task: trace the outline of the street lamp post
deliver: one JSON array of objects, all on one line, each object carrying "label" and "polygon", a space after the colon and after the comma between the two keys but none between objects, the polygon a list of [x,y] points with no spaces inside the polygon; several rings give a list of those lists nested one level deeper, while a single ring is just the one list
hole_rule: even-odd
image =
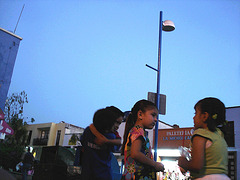
[{"label": "street lamp post", "polygon": [[[167,20],[163,22],[162,19],[162,11],[160,11],[159,31],[159,36],[158,53],[158,68],[156,69],[146,64],[146,66],[156,71],[157,71],[157,92],[156,99],[155,99],[157,107],[160,113],[160,79],[161,61],[161,54],[162,36],[162,31],[166,31],[169,32],[174,30],[175,28],[173,21]],[[158,130],[159,116],[158,114],[157,122],[155,126],[155,130],[154,153],[154,160],[157,161],[157,154],[158,136]]]}]

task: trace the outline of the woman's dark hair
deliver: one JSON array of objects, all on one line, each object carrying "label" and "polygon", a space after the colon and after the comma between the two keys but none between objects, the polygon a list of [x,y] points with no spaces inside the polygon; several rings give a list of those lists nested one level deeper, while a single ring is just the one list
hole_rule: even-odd
[{"label": "woman's dark hair", "polygon": [[220,127],[223,132],[225,133],[223,129],[225,128],[223,128],[226,124],[226,117],[225,112],[226,112],[224,103],[219,100],[219,99],[211,97],[208,97],[198,101],[194,107],[194,109],[199,108],[199,109],[201,112],[202,113],[207,112],[209,115],[208,119],[206,121],[208,129],[213,132],[217,130],[215,129],[218,127]]},{"label": "woman's dark hair", "polygon": [[114,106],[110,106],[105,108],[113,112],[116,117],[117,120],[119,117],[123,117],[124,115],[124,114],[121,110]]},{"label": "woman's dark hair", "polygon": [[99,110],[95,112],[93,119],[93,123],[96,128],[100,133],[104,133],[106,131],[110,130],[115,122],[116,120],[116,116],[113,112],[108,109],[104,108],[105,109],[99,109]]},{"label": "woman's dark hair", "polygon": [[154,109],[155,108],[157,109],[156,105],[150,101],[146,100],[142,99],[144,100],[141,100],[135,103],[135,104],[131,110],[131,111],[128,116],[126,121],[124,134],[124,138],[122,147],[121,152],[122,150],[122,154],[124,154],[124,150],[128,135],[129,132],[133,127],[137,120],[139,110],[140,110],[144,113],[146,111],[150,109]]}]

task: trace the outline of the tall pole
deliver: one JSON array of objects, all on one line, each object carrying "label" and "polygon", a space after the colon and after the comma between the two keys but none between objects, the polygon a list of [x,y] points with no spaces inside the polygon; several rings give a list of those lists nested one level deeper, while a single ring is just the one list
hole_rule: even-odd
[{"label": "tall pole", "polygon": [[20,19],[24,8],[25,4],[23,6],[19,17],[15,28],[14,30],[14,34],[16,30]]},{"label": "tall pole", "polygon": [[[157,91],[156,104],[160,114],[160,78],[161,62],[161,52],[162,30],[162,11],[160,11],[160,15],[159,28],[159,36],[158,53],[158,61],[157,82]],[[159,113],[158,115],[157,122],[155,126],[155,139],[154,146],[155,144],[154,151],[154,160],[157,161],[157,155],[158,139],[158,131],[159,117]]]}]

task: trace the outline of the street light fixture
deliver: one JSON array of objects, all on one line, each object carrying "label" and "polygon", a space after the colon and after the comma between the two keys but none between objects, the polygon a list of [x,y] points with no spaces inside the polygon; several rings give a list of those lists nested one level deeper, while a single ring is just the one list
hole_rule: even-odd
[{"label": "street light fixture", "polygon": [[165,20],[163,23],[163,25],[162,30],[165,31],[169,32],[175,30],[175,26],[173,22],[170,20]]},{"label": "street light fixture", "polygon": [[[173,22],[169,20],[162,21],[162,11],[160,11],[159,31],[159,36],[158,53],[158,68],[156,69],[146,64],[146,66],[156,71],[157,71],[157,93],[156,104],[159,111],[160,113],[160,79],[161,55],[161,49],[162,35],[162,31],[170,32],[174,30],[175,30],[175,26]],[[157,161],[157,152],[158,138],[158,119],[155,126],[155,133],[154,150],[154,160]],[[158,114],[158,118],[156,118],[159,119],[159,115]]]}]

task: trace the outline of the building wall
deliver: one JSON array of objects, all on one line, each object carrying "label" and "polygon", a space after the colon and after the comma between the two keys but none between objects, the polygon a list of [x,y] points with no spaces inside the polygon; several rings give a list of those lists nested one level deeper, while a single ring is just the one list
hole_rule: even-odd
[{"label": "building wall", "polygon": [[19,47],[20,42],[22,39],[22,38],[4,29],[0,28],[0,108],[4,111],[5,102],[7,97],[8,92],[11,81],[12,76],[15,62],[17,54]]},{"label": "building wall", "polygon": [[126,122],[122,122],[119,127],[118,132],[121,138],[122,144],[123,142],[123,141],[125,126]]},{"label": "building wall", "polygon": [[[75,134],[81,135],[83,133],[84,129],[80,127],[75,126],[70,124],[61,122],[62,123],[48,123],[36,124],[28,125],[27,128],[28,131],[32,131],[32,134],[30,142],[30,146],[33,146],[33,140],[36,138],[40,138],[41,136],[41,131],[46,129],[50,131],[49,132],[47,146],[54,146],[56,145],[57,133],[60,129],[61,133],[60,135],[59,144],[57,145],[64,146],[68,146],[68,142],[66,139],[66,136],[70,135]],[[70,139],[70,137],[68,137],[68,141]]]},{"label": "building wall", "polygon": [[[148,135],[150,143],[152,147],[153,150],[154,148],[154,144],[155,130],[155,126],[152,130],[148,130]],[[168,124],[161,121],[159,121],[158,128],[159,129],[168,129],[171,128],[169,129],[174,128],[172,126]]]},{"label": "building wall", "polygon": [[[83,133],[84,132],[84,128],[80,128],[76,126],[69,124],[67,124],[67,127],[65,131],[65,134],[63,142],[63,146],[70,146],[69,144],[69,140],[70,140],[73,134],[77,135],[80,140],[80,137]],[[76,145],[80,145],[80,141],[77,141]]]},{"label": "building wall", "polygon": [[[236,106],[238,107],[232,107],[226,108],[226,120],[229,121],[234,121],[234,126],[235,142],[235,147],[233,148],[229,148],[230,151],[236,151],[237,153],[237,158],[236,160],[237,164],[236,171],[237,169],[239,170],[240,168],[240,106]],[[240,179],[240,171],[238,171],[237,172],[237,178],[235,179]]]},{"label": "building wall", "polygon": [[49,135],[48,146],[54,146],[56,141],[56,134],[57,128],[57,124],[53,123],[52,122],[50,129]]},{"label": "building wall", "polygon": [[240,135],[239,137],[240,131],[240,107],[233,107],[231,108],[227,108],[226,111],[226,117],[227,121],[234,121],[234,126],[235,142],[235,147],[239,149],[240,147]]},{"label": "building wall", "polygon": [[62,146],[63,144],[63,142],[65,134],[65,129],[66,123],[58,123],[57,125],[56,123],[56,128],[53,134],[54,134],[53,144],[55,145],[56,143],[56,139],[58,130],[62,131],[61,132],[59,144],[60,145]]},{"label": "building wall", "polygon": [[180,146],[187,147],[189,148],[191,139],[194,131],[194,129],[193,127],[189,127],[187,128],[178,128],[160,129],[158,131],[158,149],[178,149]]},{"label": "building wall", "polygon": [[32,137],[31,135],[30,145],[34,144],[33,143],[33,139],[38,138],[40,138],[41,135],[39,129],[43,129],[50,128],[52,124],[53,123],[45,123],[41,124],[38,124],[28,125],[27,128],[28,131],[32,131]]}]

